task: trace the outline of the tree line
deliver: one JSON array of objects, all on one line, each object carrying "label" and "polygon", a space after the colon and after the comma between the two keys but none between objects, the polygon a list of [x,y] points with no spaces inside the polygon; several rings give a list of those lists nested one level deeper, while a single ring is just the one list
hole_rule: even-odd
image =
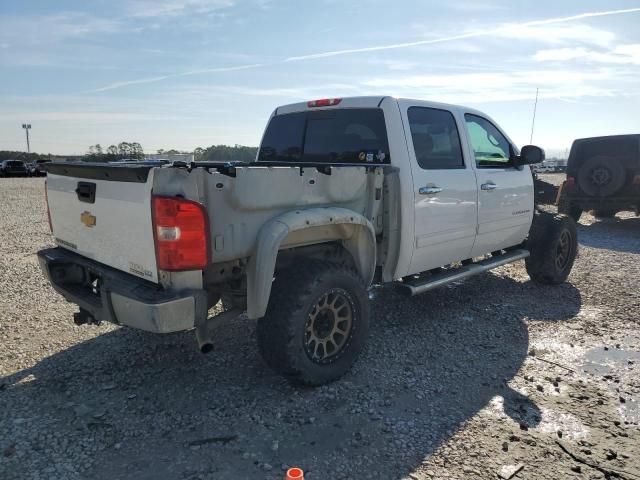
[{"label": "tree line", "polygon": [[116,145],[110,145],[104,150],[100,144],[91,145],[85,157],[86,161],[96,161],[105,162],[128,159],[135,160],[140,160],[144,159],[144,153],[143,148],[139,142],[129,142],[123,141]]}]

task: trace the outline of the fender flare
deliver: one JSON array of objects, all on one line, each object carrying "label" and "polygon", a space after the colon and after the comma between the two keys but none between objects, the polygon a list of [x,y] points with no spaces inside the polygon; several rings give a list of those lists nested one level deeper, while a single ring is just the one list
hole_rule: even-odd
[{"label": "fender flare", "polygon": [[[295,210],[285,213],[267,222],[259,231],[255,253],[250,257],[247,267],[247,316],[253,320],[265,316],[271,290],[277,257],[282,245],[300,246],[339,240],[343,246],[353,257],[356,267],[368,287],[375,273],[376,255],[376,242],[375,231],[370,221],[361,214],[344,208],[332,207]],[[303,243],[298,243],[302,238],[292,238],[292,234],[302,233],[309,229],[315,229],[312,238]],[[314,241],[313,236],[317,231],[318,235]]]}]

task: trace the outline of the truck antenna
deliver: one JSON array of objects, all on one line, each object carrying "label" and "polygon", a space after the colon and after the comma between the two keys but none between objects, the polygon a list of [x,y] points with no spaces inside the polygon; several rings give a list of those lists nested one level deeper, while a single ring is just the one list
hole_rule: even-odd
[{"label": "truck antenna", "polygon": [[540,88],[536,88],[536,93],[534,107],[533,114],[531,131],[530,140],[530,144],[532,144],[533,135],[534,131],[535,121],[537,106],[539,89]]}]

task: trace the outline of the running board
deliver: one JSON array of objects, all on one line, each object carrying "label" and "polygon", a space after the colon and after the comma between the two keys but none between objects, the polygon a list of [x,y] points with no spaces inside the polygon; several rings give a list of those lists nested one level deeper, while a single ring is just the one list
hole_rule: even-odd
[{"label": "running board", "polygon": [[422,279],[418,279],[411,281],[399,282],[398,285],[406,289],[411,296],[454,282],[463,280],[467,278],[487,271],[525,258],[529,256],[530,252],[524,249],[516,249],[499,256],[494,256],[482,261],[443,272],[434,274]]}]

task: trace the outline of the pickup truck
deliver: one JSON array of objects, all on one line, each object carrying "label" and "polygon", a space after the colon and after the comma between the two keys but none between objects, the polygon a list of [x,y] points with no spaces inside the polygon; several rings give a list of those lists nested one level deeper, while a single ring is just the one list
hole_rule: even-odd
[{"label": "pickup truck", "polygon": [[39,262],[54,289],[81,308],[75,315],[76,324],[107,322],[160,333],[194,329],[201,352],[211,351],[219,324],[231,318],[255,319],[258,348],[267,365],[296,382],[315,386],[337,379],[350,369],[366,341],[370,317],[369,288],[391,282],[411,296],[524,258],[530,279],[546,284],[560,284],[568,278],[577,250],[576,226],[570,218],[536,211],[531,166],[544,160],[544,151],[534,146],[517,147],[489,116],[469,108],[386,96],[318,100],[278,107],[269,119],[255,162],[175,162],[170,165],[49,164],[46,190],[50,226],[57,246],[38,252]]}]

